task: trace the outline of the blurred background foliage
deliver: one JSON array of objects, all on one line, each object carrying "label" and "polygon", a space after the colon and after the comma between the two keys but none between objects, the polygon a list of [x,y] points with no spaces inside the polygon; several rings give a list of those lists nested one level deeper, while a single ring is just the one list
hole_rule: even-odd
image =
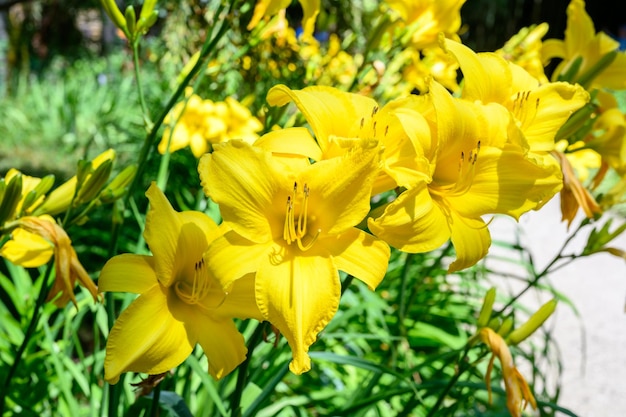
[{"label": "blurred background foliage", "polygon": [[[276,340],[268,327],[261,336],[244,327],[247,337],[262,337],[269,342],[260,345],[249,368],[255,369],[242,401],[249,416],[305,415],[315,409],[321,415],[426,415],[440,391],[448,390],[448,400],[441,409],[442,415],[505,415],[505,399],[497,377],[493,379],[494,406],[489,408],[483,376],[488,362],[479,356],[464,357],[463,345],[471,333],[491,276],[503,273],[481,267],[449,277],[444,268],[450,247],[434,253],[411,255],[395,253],[389,268],[389,277],[375,293],[355,283],[343,296],[340,310],[310,354],[316,361],[327,363],[302,376],[286,375],[290,352],[284,340]],[[96,0],[0,0],[0,174],[14,166],[34,177],[54,172],[58,184],[75,173],[77,159],[93,156],[112,146],[118,154],[117,168],[135,159],[145,135],[127,44],[105,16]],[[110,327],[103,309],[93,305],[83,293],[80,310],[46,308],[36,340],[43,340],[40,350],[31,349],[12,387],[21,399],[25,415],[97,415],[102,393],[103,345]],[[266,89],[281,82],[294,89],[304,87],[304,75],[316,68],[306,61],[306,51],[270,40],[250,43],[246,28],[255,5],[249,0],[239,11],[213,65],[193,86],[203,97],[218,101],[232,95],[245,102],[269,129],[276,116],[264,108]],[[148,109],[161,109],[178,83],[180,73],[205,40],[214,18],[215,2],[199,0],[159,0],[159,20],[141,46],[141,69]],[[546,37],[561,37],[565,26],[567,0],[467,0],[462,9],[462,41],[477,51],[495,50],[523,26],[548,20],[551,29]],[[224,415],[228,404],[220,402],[236,385],[236,372],[217,384],[208,377],[203,357],[197,353],[163,382],[161,403],[175,409],[181,397],[196,416]],[[39,290],[33,284],[37,270],[28,271],[3,261],[0,270],[0,319],[9,339],[0,338],[0,363],[11,363],[11,346],[18,345]],[[322,0],[323,10],[316,26],[329,37],[341,30],[339,40],[358,65],[367,40],[354,36],[372,27],[377,1]],[[558,374],[559,356],[549,332],[543,331],[530,348],[514,350],[518,358],[526,357],[529,380],[540,400],[540,415],[555,415],[559,392],[536,358],[546,358],[547,366]],[[177,209],[215,210],[202,195],[194,158],[188,148],[171,155],[168,196]],[[95,211],[89,223],[70,230],[78,255],[89,271],[99,271],[107,258],[112,211]],[[138,220],[127,223],[119,242],[120,253],[137,249],[147,179],[155,178],[159,163],[155,155],[128,209]],[[588,10],[600,30],[616,34],[618,10],[589,1]],[[450,358],[478,361],[481,372],[469,371],[453,386],[448,386],[454,371]],[[143,400],[135,402],[133,388],[126,384],[122,394],[128,415],[139,415]],[[512,252],[508,261],[516,264],[527,255],[526,248],[510,243],[500,243]],[[302,12],[294,1],[286,15],[296,23]],[[523,304],[516,305],[519,324],[527,317]],[[127,306],[131,298],[120,296],[120,306]],[[323,43],[327,55],[338,54]],[[341,354],[353,352],[358,360]],[[387,398],[383,408],[376,401]],[[9,276],[25,278],[11,281]]]}]

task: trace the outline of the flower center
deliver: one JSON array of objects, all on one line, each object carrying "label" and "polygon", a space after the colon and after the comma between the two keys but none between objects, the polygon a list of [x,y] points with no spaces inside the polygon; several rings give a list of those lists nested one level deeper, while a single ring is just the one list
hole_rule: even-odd
[{"label": "flower center", "polygon": [[[315,235],[306,243],[302,242],[307,235],[308,211],[308,202],[310,190],[307,184],[304,184],[301,194],[300,201],[296,201],[299,192],[297,182],[294,182],[294,188],[293,195],[287,197],[285,222],[284,223],[283,238],[290,246],[294,241],[303,252],[311,248],[319,236],[321,229],[318,229]],[[296,216],[296,203],[299,203],[299,211]]]},{"label": "flower center", "polygon": [[174,286],[175,291],[179,298],[184,302],[191,305],[197,304],[207,296],[212,286],[212,281],[209,276],[204,258],[194,264],[194,271],[193,280],[191,284],[186,280],[178,280]]},{"label": "flower center", "polygon": [[536,98],[534,105],[529,104],[531,91],[527,91],[523,92],[517,92],[513,100],[511,113],[512,112],[515,118],[519,123],[520,126],[527,126],[533,122],[537,114],[537,110],[540,103],[540,99]]},{"label": "flower center", "polygon": [[459,160],[458,179],[453,190],[454,194],[460,195],[464,194],[470,189],[473,182],[475,171],[475,166],[478,156],[480,150],[481,142],[478,141],[475,149],[471,150],[467,158],[464,152],[462,152]]}]

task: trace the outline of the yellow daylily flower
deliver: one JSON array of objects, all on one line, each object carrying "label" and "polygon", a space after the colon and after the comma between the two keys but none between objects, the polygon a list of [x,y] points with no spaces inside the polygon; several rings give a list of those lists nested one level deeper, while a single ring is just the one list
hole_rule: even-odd
[{"label": "yellow daylily flower", "polygon": [[292,100],[304,116],[314,133],[322,153],[322,160],[344,155],[353,145],[364,139],[375,139],[382,149],[382,168],[375,180],[372,193],[376,194],[399,186],[407,187],[429,176],[430,168],[428,160],[424,157],[422,148],[430,141],[430,132],[428,124],[419,111],[423,99],[413,96],[393,101],[380,108],[374,99],[357,94],[343,92],[335,88],[319,86],[309,87],[299,90],[293,90],[284,85],[277,85],[270,89],[267,96],[268,104],[275,106],[283,106]]},{"label": "yellow daylily flower", "polygon": [[35,268],[46,264],[54,254],[54,244],[45,239],[39,235],[28,232],[20,227],[11,232],[11,240],[7,241],[0,249],[0,255],[15,264],[27,268]]},{"label": "yellow daylily flower", "polygon": [[495,52],[508,61],[520,66],[535,78],[543,85],[548,82],[544,69],[541,52],[542,52],[542,39],[546,34],[549,28],[548,24],[544,22],[538,25],[533,25],[523,28],[509,39],[502,48]]},{"label": "yellow daylily flower", "polygon": [[0,254],[14,264],[26,267],[37,267],[46,264],[54,253],[55,260],[55,280],[48,296],[48,301],[54,300],[54,304],[60,307],[65,306],[70,299],[77,307],[77,301],[74,294],[74,288],[77,281],[90,292],[96,302],[97,300],[97,288],[78,259],[70,239],[64,229],[60,226],[49,216],[36,217],[32,216],[25,216],[18,220],[19,227],[13,231],[11,240],[7,241],[0,250]]},{"label": "yellow daylily flower", "polygon": [[191,93],[191,88],[186,92],[189,96],[186,102],[178,102],[165,118],[164,123],[176,123],[175,127],[167,126],[164,130],[163,135],[158,147],[159,153],[164,154],[169,148],[169,152],[174,152],[189,146],[195,157],[199,158],[205,153],[211,151],[213,144],[224,142],[233,139],[241,139],[252,144],[258,137],[257,132],[263,129],[263,124],[251,114],[250,110],[230,96],[223,102],[214,102]]},{"label": "yellow daylily flower", "polygon": [[249,275],[239,280],[226,295],[218,283],[208,272],[205,251],[211,241],[222,233],[211,219],[203,213],[194,211],[176,212],[160,189],[153,182],[146,194],[150,203],[144,236],[154,256],[127,254],[115,256],[106,263],[99,277],[99,290],[136,293],[140,296],[119,316],[110,332],[106,347],[105,367],[105,379],[113,384],[118,381],[121,373],[130,371],[157,374],[163,373],[183,362],[191,353],[196,343],[200,344],[208,358],[210,375],[220,379],[230,372],[245,359],[246,349],[243,336],[239,333],[231,318],[260,318],[254,299],[254,278]]},{"label": "yellow daylily flower", "polygon": [[584,106],[589,100],[589,95],[582,87],[564,82],[542,84],[522,68],[493,53],[476,53],[460,43],[444,39],[445,46],[458,60],[464,77],[463,98],[472,101],[480,101],[484,103],[499,103],[509,110],[513,116],[517,126],[523,134],[520,145],[529,147],[532,152],[548,152],[554,149],[554,138],[559,129],[575,111]]},{"label": "yellow daylily flower", "polygon": [[[309,347],[338,310],[341,286],[338,269],[361,279],[373,290],[385,275],[390,252],[387,244],[356,228],[369,211],[370,190],[378,168],[379,150],[367,142],[353,148],[343,156],[304,165],[301,159],[277,158],[265,150],[237,140],[215,146],[214,152],[201,157],[199,168],[201,182],[207,195],[219,204],[225,225],[231,229],[212,243],[207,252],[208,265],[226,290],[248,273],[256,273],[256,302],[264,318],[277,327],[286,338],[293,352],[290,370],[298,375],[310,369]],[[291,138],[289,130],[272,132],[287,141]]]},{"label": "yellow daylily flower", "polygon": [[386,3],[399,14],[402,20],[407,27],[411,37],[411,44],[415,49],[420,50],[437,44],[437,38],[441,32],[448,38],[458,39],[457,33],[461,26],[461,22],[460,9],[466,0],[386,0]]},{"label": "yellow daylily flower", "polygon": [[[553,79],[557,79],[562,74],[566,73],[577,59],[581,59],[580,67],[574,76],[579,76],[588,72],[606,55],[619,49],[619,42],[602,32],[596,33],[593,22],[585,10],[585,2],[581,0],[571,0],[567,8],[567,25],[564,36],[564,40],[554,39],[549,39],[543,42],[542,54],[544,63],[556,58],[563,59],[553,72]],[[626,53],[618,52],[614,60],[600,73],[593,80],[590,87],[603,87],[613,89],[626,89]]]},{"label": "yellow daylily flower", "polygon": [[[255,7],[252,18],[246,29],[251,30],[255,28],[264,16],[273,16],[277,14],[288,7],[292,0],[258,0]],[[298,0],[302,7],[303,13],[302,24],[303,32],[302,36],[305,40],[312,37],[315,27],[315,22],[320,10],[320,0]]]},{"label": "yellow daylily flower", "polygon": [[517,218],[523,213],[544,203],[560,189],[562,180],[558,164],[550,157],[529,159],[527,153],[522,147],[506,142],[512,121],[510,113],[498,103],[483,105],[452,97],[439,83],[431,82],[429,94],[433,107],[428,118],[435,145],[427,155],[435,168],[430,182],[425,181],[404,191],[398,198],[368,220],[369,229],[376,235],[400,250],[411,252],[426,252],[437,248],[450,238],[456,250],[457,259],[449,266],[450,273],[473,265],[486,255],[491,241],[487,225],[480,216],[493,213],[506,214]]},{"label": "yellow daylily flower", "polygon": [[513,417],[522,417],[521,411],[529,404],[535,409],[538,408],[535,399],[526,381],[515,365],[509,349],[504,339],[490,328],[482,328],[479,332],[479,337],[489,348],[493,353],[488,366],[485,379],[489,395],[489,402],[491,402],[491,373],[496,356],[500,363],[504,381],[507,399],[507,408]]}]

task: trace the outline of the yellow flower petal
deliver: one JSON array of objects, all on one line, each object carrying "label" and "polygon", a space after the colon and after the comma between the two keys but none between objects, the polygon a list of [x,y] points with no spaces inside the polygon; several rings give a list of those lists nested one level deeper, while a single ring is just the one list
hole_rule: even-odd
[{"label": "yellow flower petal", "polygon": [[147,214],[146,219],[146,227],[144,232],[144,236],[150,248],[151,252],[155,255],[154,260],[155,271],[159,280],[164,286],[168,286],[175,277],[175,272],[176,258],[181,226],[182,228],[181,220],[161,190],[153,182],[146,193],[150,203],[150,209]]},{"label": "yellow flower petal", "polygon": [[49,241],[38,235],[26,231],[19,228],[12,231],[12,239],[6,242],[0,249],[0,255],[13,263],[13,264],[22,266],[26,268],[32,268],[41,266],[47,263],[54,253],[54,247]]},{"label": "yellow flower petal", "polygon": [[219,306],[213,313],[217,317],[247,319],[252,318],[262,321],[263,317],[256,304],[255,293],[255,274],[249,273],[244,276],[233,283],[221,300],[219,300]]},{"label": "yellow flower petal", "polygon": [[321,160],[322,156],[321,150],[309,132],[307,128],[297,127],[299,128],[290,128],[273,131],[267,133],[258,139],[253,145],[278,155],[282,155],[287,156],[291,155],[309,158],[315,161]]},{"label": "yellow flower petal", "polygon": [[273,209],[273,198],[276,189],[292,187],[293,183],[289,185],[276,182],[281,178],[274,175],[259,175],[267,170],[280,171],[285,170],[276,161],[272,162],[270,154],[240,141],[232,141],[215,146],[215,151],[202,157],[198,168],[202,185],[206,194],[214,201],[220,204],[221,213],[225,224],[242,236],[254,242],[261,243],[268,240],[272,235],[266,212]]},{"label": "yellow flower petal", "polygon": [[117,382],[121,373],[131,371],[152,374],[159,374],[167,371],[177,366],[185,360],[192,351],[197,339],[197,335],[188,334],[185,323],[175,318],[168,307],[168,299],[161,286],[155,284],[151,289],[135,300],[120,316],[111,330],[107,343],[105,362],[105,379],[113,384]]},{"label": "yellow flower petal", "polygon": [[[194,323],[198,328],[199,342],[208,360],[209,365],[208,371],[214,378],[219,379],[227,375],[245,360],[247,351],[244,338],[239,332],[234,323],[230,320],[218,322],[208,319],[198,323]],[[219,335],[219,339],[216,339],[216,335]]]},{"label": "yellow flower petal", "polygon": [[98,286],[99,292],[126,292],[138,294],[144,293],[153,286],[158,283],[154,268],[154,258],[150,256],[137,255],[133,254],[124,254],[114,257],[107,261],[100,274],[98,281]]},{"label": "yellow flower petal", "polygon": [[337,268],[359,279],[367,284],[370,289],[374,290],[382,280],[386,272],[390,253],[389,245],[383,241],[356,228],[352,228],[341,234],[324,239],[320,239],[319,244],[327,249],[330,253],[334,263]]},{"label": "yellow flower petal", "polygon": [[508,63],[501,57],[494,53],[484,53],[479,56],[469,48],[461,43],[446,39],[445,42],[445,47],[455,55],[462,69],[464,78],[463,97],[472,100],[481,100],[485,103],[493,102],[502,103],[507,100],[510,93],[508,88],[512,83],[512,78]]},{"label": "yellow flower petal", "polygon": [[305,117],[311,127],[326,158],[331,157],[331,137],[350,138],[358,138],[359,122],[365,116],[372,115],[373,109],[378,107],[377,102],[368,97],[344,92],[334,88],[320,86],[308,87],[301,90],[292,90],[284,85],[278,85],[271,88],[267,95],[267,103],[273,106],[283,106],[292,100]]},{"label": "yellow flower petal", "polygon": [[303,30],[303,39],[307,39],[312,38],[314,31],[316,18],[319,13],[320,9],[320,0],[299,0],[300,3],[303,10],[302,26]]},{"label": "yellow flower petal", "polygon": [[228,291],[232,285],[234,281],[242,277],[247,274],[255,272],[257,269],[261,258],[267,254],[271,243],[259,244],[253,242],[239,235],[232,230],[210,244],[206,253],[206,257],[208,268],[211,272],[220,282],[223,287]]},{"label": "yellow flower petal", "polygon": [[486,214],[495,213],[506,214],[518,219],[521,214],[540,207],[553,197],[560,189],[562,185],[562,177],[560,167],[557,161],[549,155],[530,160],[520,148],[508,144],[503,150],[492,147],[482,147],[476,163],[473,180],[470,189],[465,193],[457,196],[453,195],[447,195],[446,200],[458,213],[467,217],[476,217]]},{"label": "yellow flower petal", "polygon": [[481,219],[471,219],[460,216],[453,211],[450,211],[450,220],[451,240],[454,246],[456,253],[456,259],[449,267],[448,272],[455,272],[469,267],[474,265],[487,254],[491,243],[490,233],[485,222]]},{"label": "yellow flower petal", "polygon": [[264,317],[280,330],[287,340],[293,352],[293,359],[290,365],[290,370],[297,375],[310,370],[310,359],[307,353],[310,345],[316,340],[318,334],[334,316],[339,304],[341,287],[337,271],[329,256],[296,256],[290,251],[286,251],[281,263],[275,264],[268,257],[262,261],[256,276],[256,289],[257,304]]},{"label": "yellow flower petal", "polygon": [[301,181],[309,186],[310,190],[309,205],[311,211],[317,213],[317,225],[324,236],[340,233],[359,223],[369,211],[369,196],[371,192],[373,180],[378,168],[380,153],[378,148],[367,148],[367,144],[362,147],[355,147],[343,157],[319,161],[301,174]]},{"label": "yellow flower petal", "polygon": [[368,219],[368,226],[374,235],[387,242],[392,246],[406,252],[417,253],[430,251],[438,248],[450,237],[450,233],[446,217],[438,205],[431,197],[426,183],[421,183],[415,187],[402,193],[397,199],[386,207],[382,216],[375,219]]}]

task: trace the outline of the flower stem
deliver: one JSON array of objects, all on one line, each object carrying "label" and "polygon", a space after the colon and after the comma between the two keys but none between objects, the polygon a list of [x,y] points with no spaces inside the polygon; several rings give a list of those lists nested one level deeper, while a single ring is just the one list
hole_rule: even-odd
[{"label": "flower stem", "polygon": [[242,415],[241,404],[241,399],[246,381],[248,367],[254,351],[261,339],[266,327],[265,323],[259,323],[248,342],[248,351],[246,359],[239,365],[236,386],[231,399],[231,417],[238,417]]},{"label": "flower stem", "polygon": [[50,278],[54,261],[50,261],[47,266],[42,279],[40,291],[34,307],[33,314],[26,331],[22,342],[16,353],[15,358],[7,375],[0,392],[0,416],[3,415],[6,402],[6,398],[9,394],[9,389],[13,378],[21,361],[23,355],[26,350],[39,322],[40,317],[50,286],[48,282]]},{"label": "flower stem", "polygon": [[147,132],[152,128],[152,123],[150,120],[149,110],[148,110],[143,90],[141,79],[141,75],[139,69],[139,42],[131,42],[132,50],[134,71],[140,105],[142,110],[144,123]]}]

